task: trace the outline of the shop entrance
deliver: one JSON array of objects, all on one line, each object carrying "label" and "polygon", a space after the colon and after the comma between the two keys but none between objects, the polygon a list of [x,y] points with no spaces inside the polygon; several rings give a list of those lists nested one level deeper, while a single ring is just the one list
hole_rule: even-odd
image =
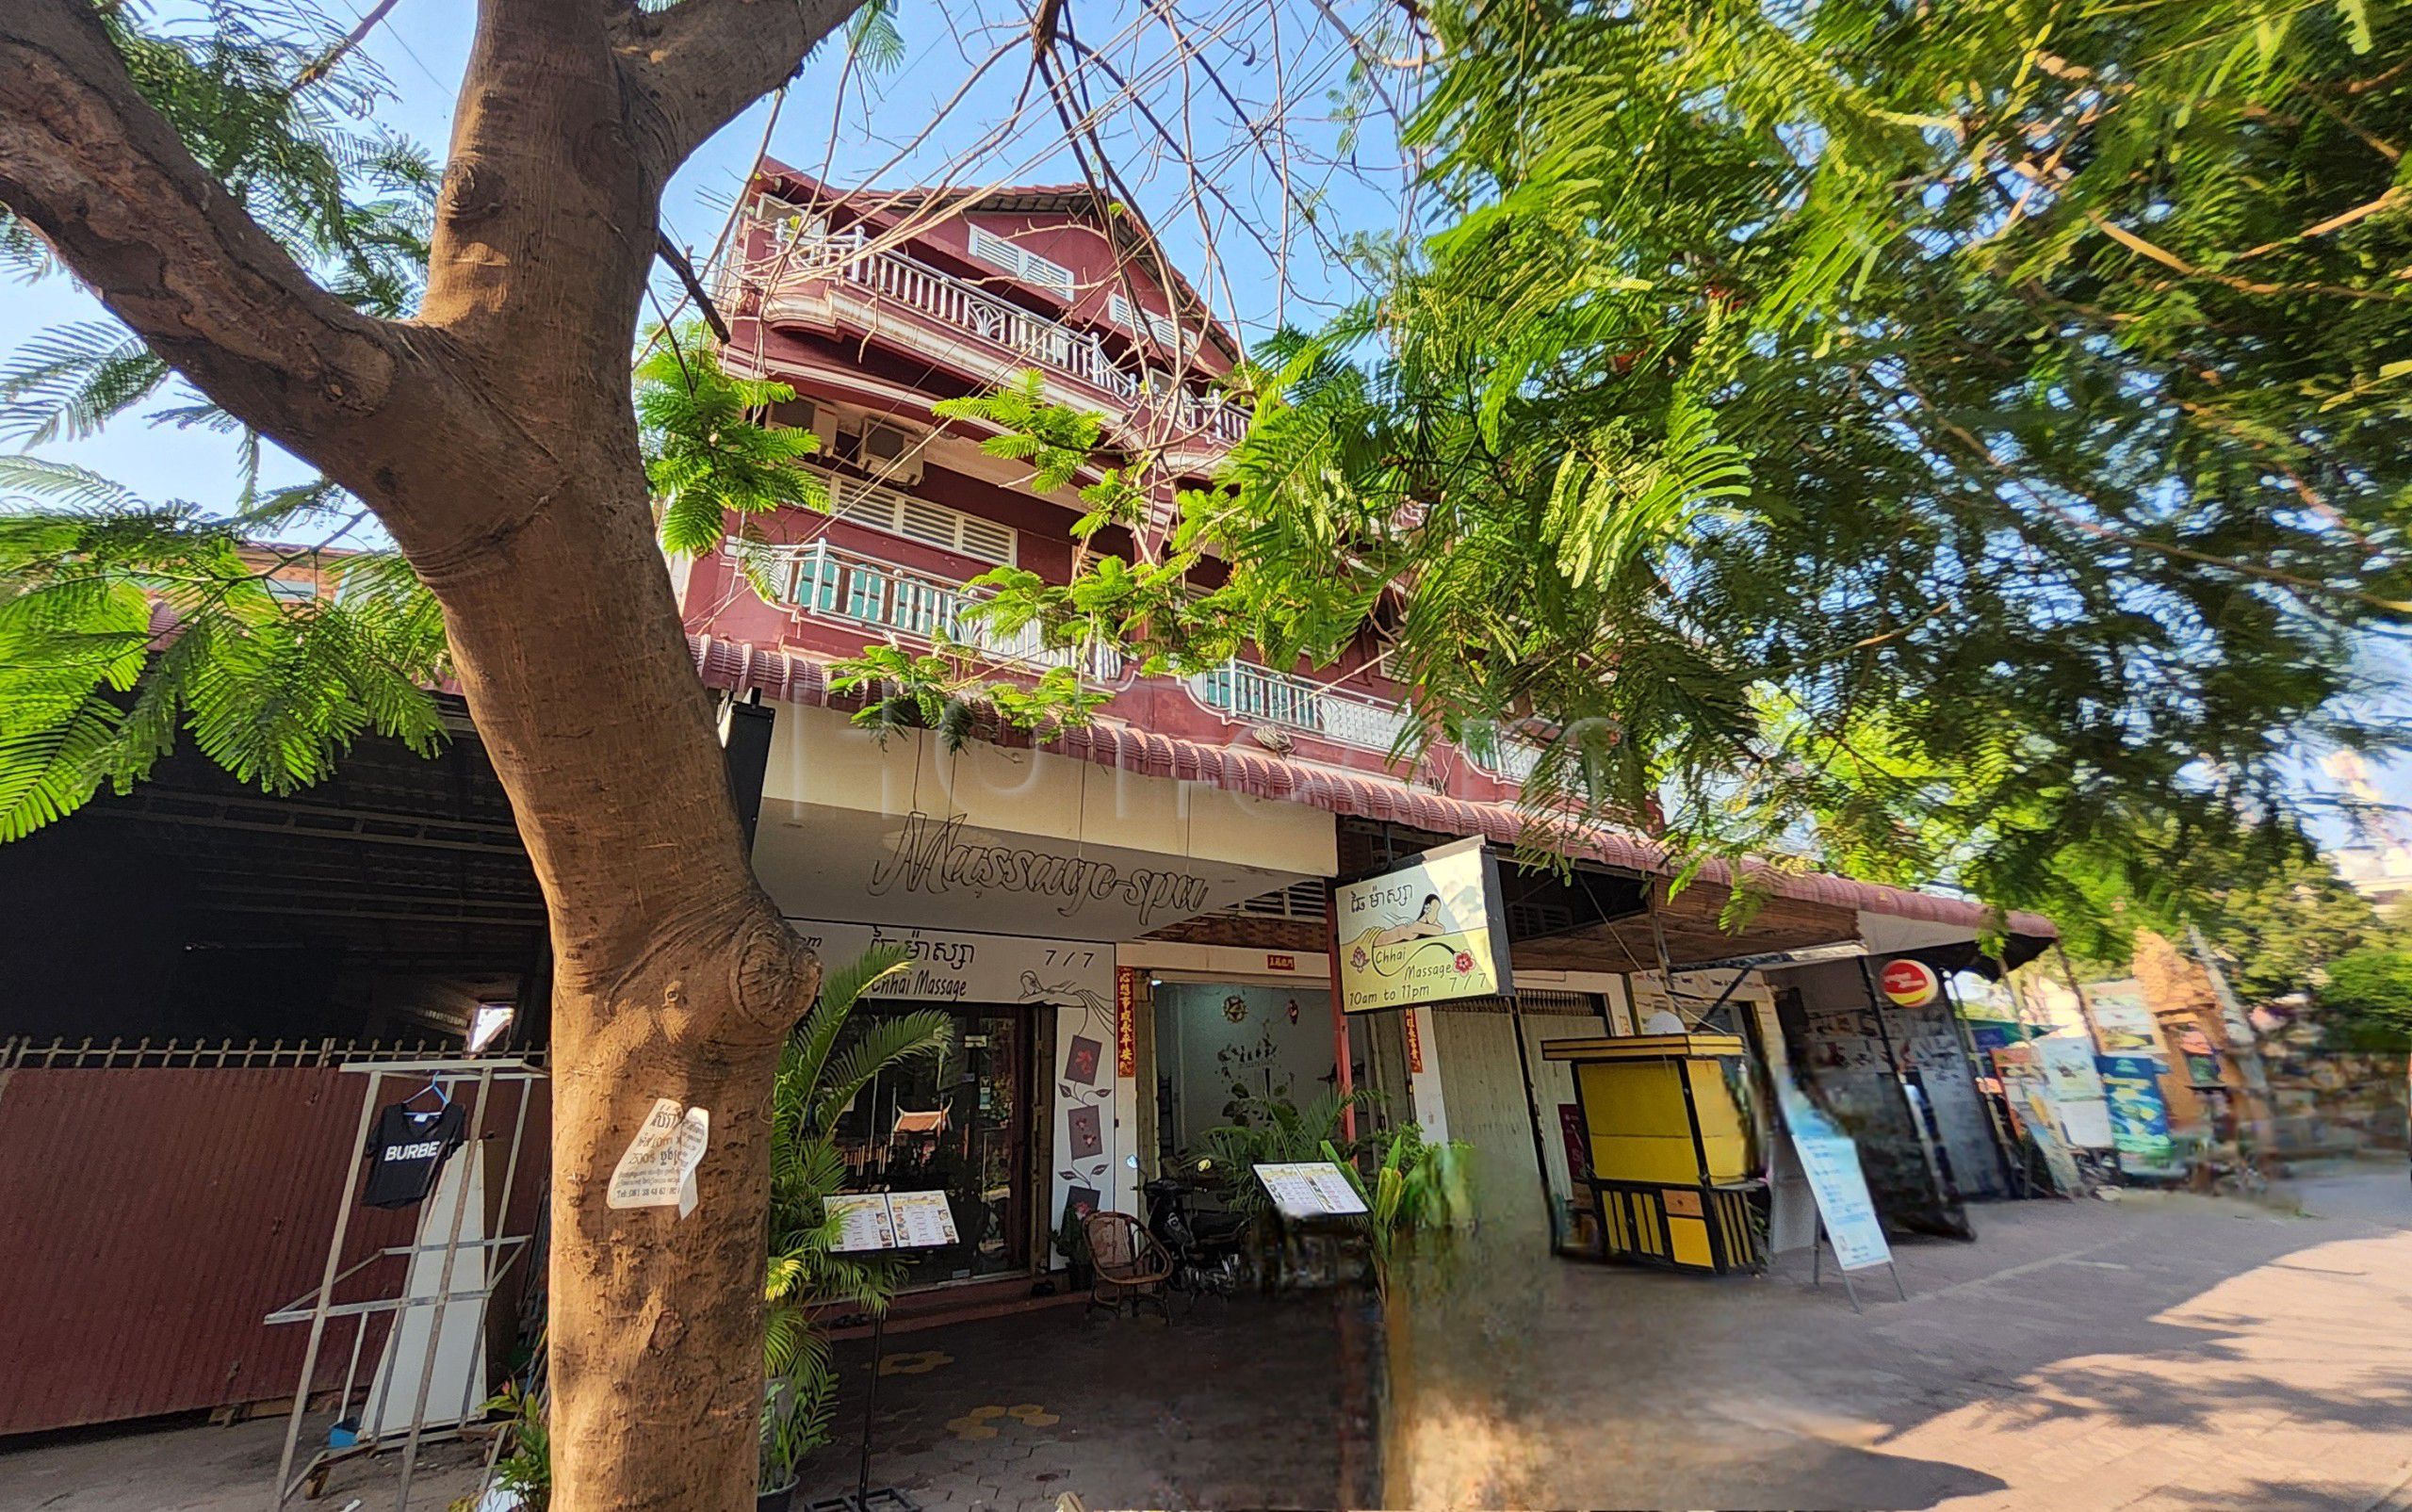
[{"label": "shop entrance", "polygon": [[[1237,1122],[1251,1105],[1275,1100],[1304,1110],[1331,1094],[1336,1081],[1329,992],[1285,984],[1216,983],[1159,980],[1153,987],[1157,1168],[1168,1170],[1198,1150],[1207,1130]],[[1381,1128],[1411,1118],[1397,1015],[1353,1017],[1349,1024],[1353,1085],[1375,1094],[1373,1105],[1359,1129]]]},{"label": "shop entrance", "polygon": [[[1030,1267],[1032,1020],[1030,1009],[1002,1005],[968,1005],[947,1010],[954,1021],[953,1043],[946,1053],[888,1069],[869,1084],[837,1120],[839,1150],[849,1171],[845,1191],[946,1191],[961,1243],[943,1248],[907,1253],[904,1285],[914,1288],[1023,1273]],[[846,1036],[851,1044],[887,1016],[930,1004],[862,1005]]]}]

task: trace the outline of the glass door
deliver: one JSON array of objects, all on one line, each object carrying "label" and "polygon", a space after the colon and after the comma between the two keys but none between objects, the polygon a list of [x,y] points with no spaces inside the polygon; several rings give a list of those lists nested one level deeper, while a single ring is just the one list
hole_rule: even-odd
[{"label": "glass door", "polygon": [[[1029,1027],[1025,1010],[980,1006],[953,1010],[955,1034],[943,1056],[920,1058],[881,1073],[839,1118],[839,1146],[849,1170],[846,1191],[944,1191],[948,1196],[959,1244],[905,1254],[905,1286],[914,1287],[1023,1273],[1029,1261]],[[876,1011],[866,1005],[859,1022],[869,1022]],[[889,1013],[926,1005],[889,1007]]]}]

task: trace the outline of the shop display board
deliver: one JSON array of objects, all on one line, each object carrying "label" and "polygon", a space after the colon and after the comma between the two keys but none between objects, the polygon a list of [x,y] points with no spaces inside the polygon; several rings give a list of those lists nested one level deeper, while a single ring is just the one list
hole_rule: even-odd
[{"label": "shop display board", "polygon": [[1252,1168],[1279,1212],[1286,1218],[1297,1219],[1361,1214],[1367,1211],[1366,1204],[1336,1163],[1324,1162],[1260,1163]]},{"label": "shop display board", "polygon": [[945,1191],[836,1195],[825,1198],[826,1209],[839,1220],[839,1239],[833,1248],[843,1253],[939,1247],[960,1243]]},{"label": "shop display board", "polygon": [[[1866,1180],[1854,1140],[1788,1081],[1777,1083],[1777,1094],[1787,1132],[1815,1201],[1820,1226],[1855,1311],[1861,1307],[1851,1280],[1852,1273],[1881,1267],[1890,1271],[1901,1300],[1908,1300]],[[1813,1247],[1813,1284],[1819,1276],[1816,1262],[1822,1253]]]}]

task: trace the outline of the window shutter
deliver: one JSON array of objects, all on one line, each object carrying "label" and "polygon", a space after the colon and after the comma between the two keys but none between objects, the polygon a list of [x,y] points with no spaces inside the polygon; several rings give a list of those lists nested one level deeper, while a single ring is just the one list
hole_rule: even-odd
[{"label": "window shutter", "polygon": [[999,564],[1014,563],[1019,537],[1013,528],[893,490],[835,475],[825,475],[832,516],[933,546]]},{"label": "window shutter", "polygon": [[975,226],[970,233],[970,251],[974,257],[992,264],[1032,284],[1051,288],[1067,297],[1073,292],[1074,279],[1069,268],[1029,252],[1007,238]]}]

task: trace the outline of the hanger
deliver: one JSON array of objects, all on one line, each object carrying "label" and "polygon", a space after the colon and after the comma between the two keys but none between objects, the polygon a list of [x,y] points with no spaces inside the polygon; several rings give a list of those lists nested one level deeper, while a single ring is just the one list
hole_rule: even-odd
[{"label": "hanger", "polygon": [[427,1084],[402,1100],[401,1106],[407,1107],[432,1091],[439,1098],[439,1111],[450,1107],[450,1098],[438,1077],[432,1076]]}]

